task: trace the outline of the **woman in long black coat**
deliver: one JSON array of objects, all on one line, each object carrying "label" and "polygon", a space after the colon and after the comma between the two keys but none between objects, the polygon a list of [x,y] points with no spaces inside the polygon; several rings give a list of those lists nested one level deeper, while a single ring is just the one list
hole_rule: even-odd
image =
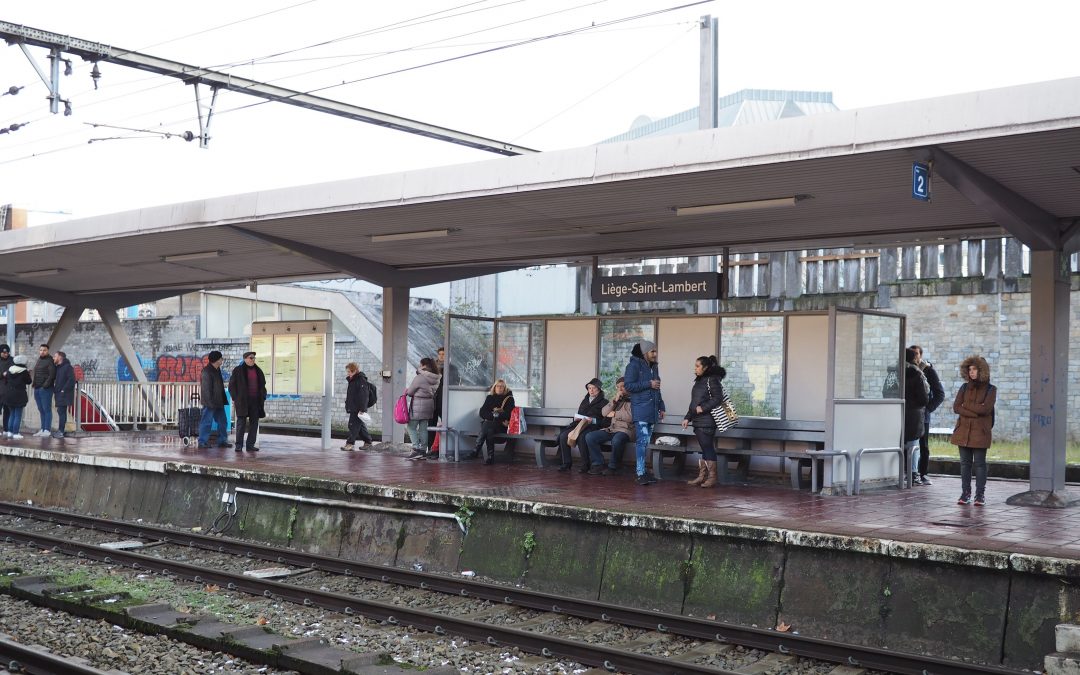
[{"label": "woman in long black coat", "polygon": [[560,450],[561,464],[559,471],[569,471],[572,465],[572,458],[571,449],[568,439],[569,434],[578,424],[583,417],[590,420],[580,432],[578,438],[580,442],[579,448],[582,456],[582,467],[578,470],[585,474],[590,468],[590,461],[584,439],[589,432],[600,428],[600,422],[603,418],[602,411],[608,402],[604,395],[602,388],[602,383],[598,378],[594,378],[585,385],[587,393],[578,406],[577,415],[568,426],[563,428],[557,438]]},{"label": "woman in long black coat", "polygon": [[515,406],[515,400],[512,392],[506,385],[504,379],[497,379],[489,390],[489,393],[479,410],[479,415],[482,419],[481,432],[476,444],[476,452],[483,452],[483,464],[493,464],[495,436],[506,431],[510,416]]}]

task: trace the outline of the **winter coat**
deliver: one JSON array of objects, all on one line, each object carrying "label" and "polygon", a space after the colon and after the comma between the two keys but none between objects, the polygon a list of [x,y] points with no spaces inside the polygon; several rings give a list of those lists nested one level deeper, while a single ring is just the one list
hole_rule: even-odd
[{"label": "winter coat", "polygon": [[200,377],[200,402],[203,407],[214,409],[223,409],[226,404],[225,389],[223,375],[220,369],[208,364],[203,367]]},{"label": "winter coat", "polygon": [[[990,383],[990,370],[988,364],[984,358],[976,356],[965,359],[961,367],[961,376],[965,383],[957,393],[954,401],[953,410],[958,417],[950,442],[956,446],[980,449],[990,448],[992,440],[993,412],[996,401],[997,388]],[[974,382],[968,378],[968,367],[973,364],[978,366],[978,373]]]},{"label": "winter coat", "polygon": [[924,420],[924,435],[930,428],[930,424],[931,414],[940,407],[945,398],[945,392],[939,376],[932,364],[928,362],[922,362],[920,366],[930,388],[929,400],[925,409]]},{"label": "winter coat", "polygon": [[410,420],[430,420],[435,412],[434,396],[442,377],[439,374],[425,370],[418,370],[416,375],[405,392],[412,398],[410,405]]},{"label": "winter coat", "polygon": [[650,364],[641,356],[639,347],[635,345],[633,353],[624,373],[624,388],[630,393],[633,421],[638,422],[654,423],[659,421],[659,412],[667,412],[660,390],[651,388],[650,380],[660,380],[657,363]]},{"label": "winter coat", "polygon": [[[593,418],[598,426],[603,418],[603,409],[609,403],[601,390],[600,392],[591,402],[588,393],[584,396],[577,409],[577,414]],[[580,421],[576,418],[571,421],[570,427],[575,425]]]},{"label": "winter coat", "polygon": [[14,361],[13,357],[9,355],[7,358],[0,359],[0,403],[3,403],[3,399],[7,381],[7,375],[10,367],[14,365]]},{"label": "winter coat", "polygon": [[26,406],[29,399],[26,387],[32,383],[32,377],[29,371],[25,367],[12,364],[6,373],[6,380],[7,384],[4,393],[3,404],[11,408],[21,408]]},{"label": "winter coat", "polygon": [[[720,407],[722,401],[723,389],[721,382],[726,375],[726,370],[722,367],[717,365],[711,367],[700,376],[695,377],[688,410],[684,417],[693,427],[706,429],[715,428],[716,424],[710,412],[714,408]],[[699,413],[695,410],[699,405],[704,412]]]},{"label": "winter coat", "polygon": [[603,418],[610,420],[605,430],[612,434],[620,432],[627,434],[632,441],[636,437],[633,421],[630,402],[628,398],[624,398],[617,401],[611,401],[606,404],[601,412]]},{"label": "winter coat", "polygon": [[249,366],[256,371],[257,388],[258,394],[255,400],[251,400],[248,389],[247,369],[250,367],[242,363],[232,371],[229,383],[229,391],[237,419],[255,417],[262,418],[266,417],[264,402],[267,397],[266,381],[265,374],[259,366]]},{"label": "winter coat", "polygon": [[906,363],[904,373],[905,380],[904,391],[905,408],[904,429],[904,442],[908,443],[919,439],[923,434],[925,409],[929,400],[929,386],[920,368],[915,363]]},{"label": "winter coat", "polygon": [[54,390],[54,404],[57,409],[65,408],[74,404],[75,400],[75,391],[76,381],[73,367],[68,359],[65,358],[56,368],[56,373],[53,386]]},{"label": "winter coat", "polygon": [[366,376],[360,371],[346,377],[347,383],[347,388],[345,404],[346,413],[363,413],[367,411],[369,395]]},{"label": "winter coat", "polygon": [[56,366],[51,355],[38,358],[34,366],[32,383],[34,389],[48,389],[53,387],[56,373]]},{"label": "winter coat", "polygon": [[[498,421],[504,427],[508,425],[510,415],[516,404],[513,394],[508,388],[503,394],[492,393],[488,395],[479,410],[479,415],[482,419]],[[496,412],[499,414],[496,419]]]}]

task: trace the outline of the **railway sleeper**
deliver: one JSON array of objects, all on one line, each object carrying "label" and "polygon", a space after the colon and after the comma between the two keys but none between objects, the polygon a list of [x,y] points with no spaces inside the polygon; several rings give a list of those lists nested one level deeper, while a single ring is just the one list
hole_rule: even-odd
[{"label": "railway sleeper", "polygon": [[745,675],[761,675],[779,667],[788,666],[795,664],[798,657],[791,655],[786,655],[771,653],[759,660],[736,670],[735,672]]}]

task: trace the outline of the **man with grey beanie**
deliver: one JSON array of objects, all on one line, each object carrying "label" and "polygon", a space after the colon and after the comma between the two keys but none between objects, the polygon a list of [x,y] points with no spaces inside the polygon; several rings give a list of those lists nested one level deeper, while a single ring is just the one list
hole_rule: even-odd
[{"label": "man with grey beanie", "polygon": [[631,356],[624,375],[624,387],[630,394],[631,410],[636,432],[636,481],[638,485],[646,485],[657,482],[655,476],[646,470],[646,455],[654,424],[663,420],[666,408],[660,391],[661,383],[658,368],[656,343],[646,340],[641,340],[632,349]]}]

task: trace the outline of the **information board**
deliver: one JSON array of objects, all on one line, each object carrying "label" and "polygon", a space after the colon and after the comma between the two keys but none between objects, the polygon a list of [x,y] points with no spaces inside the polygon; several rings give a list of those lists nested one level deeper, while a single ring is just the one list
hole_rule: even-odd
[{"label": "information board", "polygon": [[305,321],[260,321],[252,323],[251,350],[257,353],[259,362],[267,376],[268,394],[285,396],[303,394],[332,395],[332,383],[326,381],[332,362],[332,351],[333,341],[330,322],[326,320]]},{"label": "information board", "polygon": [[299,393],[306,394],[323,394],[323,386],[325,351],[325,335],[300,335],[299,339],[300,347],[300,386]]},{"label": "information board", "polygon": [[298,335],[274,335],[272,375],[273,390],[275,394],[292,393],[297,393],[298,377]]}]

